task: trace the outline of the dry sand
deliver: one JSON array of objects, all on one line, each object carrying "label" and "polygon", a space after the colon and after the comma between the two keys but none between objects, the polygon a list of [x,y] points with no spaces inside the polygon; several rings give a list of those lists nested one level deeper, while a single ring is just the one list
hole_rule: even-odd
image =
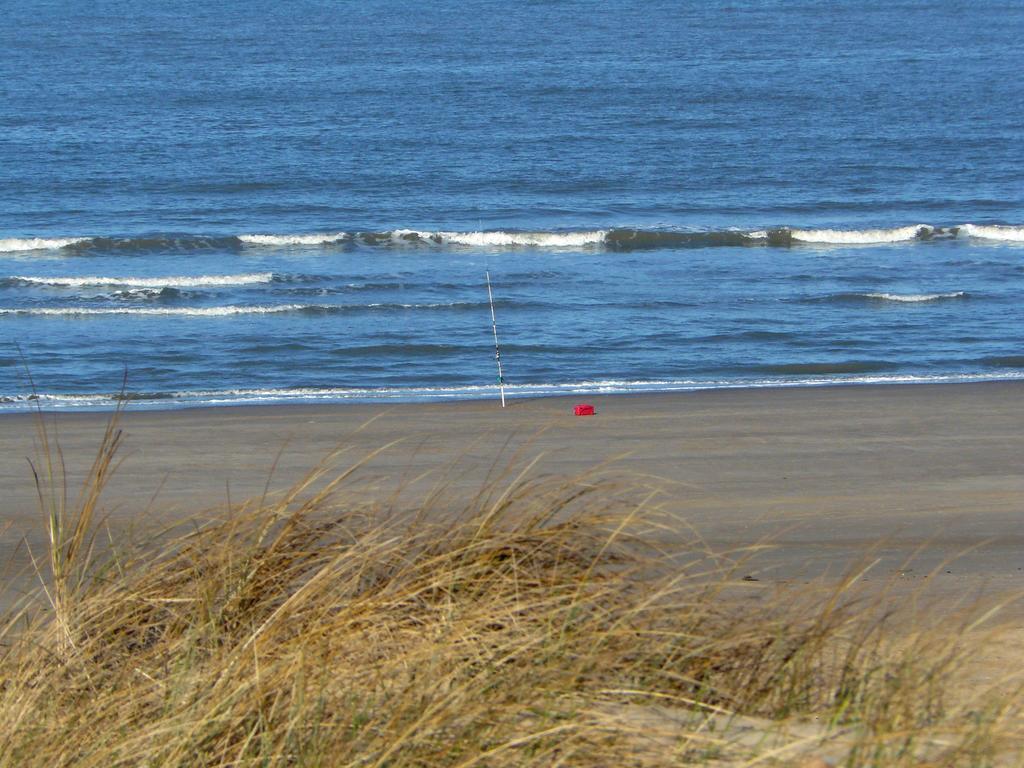
[{"label": "dry sand", "polygon": [[[411,491],[420,492],[442,477],[452,495],[473,493],[493,470],[506,464],[517,450],[526,458],[542,455],[537,472],[572,474],[614,458],[616,471],[664,477],[664,503],[719,549],[737,548],[768,538],[774,547],[749,566],[754,578],[785,581],[838,573],[871,547],[882,559],[868,578],[915,580],[940,563],[939,589],[953,599],[1024,588],[1024,385],[1015,382],[960,385],[858,386],[514,400],[503,411],[495,402],[216,408],[124,414],[124,463],[106,492],[105,507],[114,535],[132,525],[149,528],[262,492],[276,461],[271,488],[284,488],[342,443],[354,459],[397,439],[403,441],[378,456],[363,474],[389,489],[429,472]],[[28,415],[0,415],[1,563],[14,571],[25,567],[26,540],[34,552],[44,552],[43,529],[27,459],[33,455],[34,416]],[[62,414],[52,418],[72,477],[88,468],[107,417],[102,414]],[[597,406],[598,416],[574,418],[571,406],[583,398]]]}]

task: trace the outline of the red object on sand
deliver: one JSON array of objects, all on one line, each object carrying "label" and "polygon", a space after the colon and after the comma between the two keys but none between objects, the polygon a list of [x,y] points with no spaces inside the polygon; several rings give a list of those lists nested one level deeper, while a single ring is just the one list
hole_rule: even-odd
[{"label": "red object on sand", "polygon": [[574,414],[577,416],[590,416],[595,415],[595,410],[593,405],[587,404],[579,404],[574,407]]}]

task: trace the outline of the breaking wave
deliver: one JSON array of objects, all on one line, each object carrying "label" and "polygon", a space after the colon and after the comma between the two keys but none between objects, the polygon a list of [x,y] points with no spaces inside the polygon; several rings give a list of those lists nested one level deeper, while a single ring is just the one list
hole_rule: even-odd
[{"label": "breaking wave", "polygon": [[989,240],[997,240],[1009,242],[1024,242],[1024,227],[1016,226],[981,225],[965,224],[959,229],[971,237]]},{"label": "breaking wave", "polygon": [[380,231],[343,230],[317,233],[254,233],[219,236],[189,235],[160,235],[131,237],[0,238],[0,252],[9,252],[59,249],[73,255],[109,252],[184,252],[217,249],[232,251],[250,248],[287,248],[432,247],[516,249],[604,248],[615,251],[725,247],[795,247],[805,245],[871,245],[942,239],[973,238],[1024,243],[1024,226],[967,224],[952,226],[915,224],[888,228],[851,229],[779,227],[755,229],[728,228],[717,230],[651,229],[623,227],[544,231],[495,229],[466,231],[399,229]]},{"label": "breaking wave", "polygon": [[840,293],[797,299],[803,303],[824,303],[857,304],[881,302],[907,303],[912,304],[969,298],[969,294],[965,291],[951,291],[953,292],[908,294],[885,292],[856,292]]},{"label": "breaking wave", "polygon": [[4,308],[0,309],[0,315],[33,316],[90,316],[113,315],[160,316],[174,315],[178,316],[217,317],[251,314],[272,314],[298,312],[330,312],[334,308],[330,306],[290,304],[290,305],[249,306],[189,307],[80,307],[58,308],[30,308],[22,309]]},{"label": "breaking wave", "polygon": [[608,233],[604,230],[575,232],[510,232],[506,231],[452,232],[439,232],[426,235],[428,239],[459,245],[490,247],[509,247],[522,246],[548,248],[556,248],[579,247],[604,243]]},{"label": "breaking wave", "polygon": [[311,246],[328,244],[347,241],[351,240],[353,236],[345,231],[333,234],[282,235],[264,234],[251,234],[238,236],[238,240],[242,243],[249,245],[278,246]]},{"label": "breaking wave", "polygon": [[934,232],[934,228],[928,225],[919,224],[917,225],[886,229],[842,230],[830,229],[814,229],[810,230],[796,229],[790,230],[792,239],[798,242],[835,244],[877,244],[897,242],[927,238]]},{"label": "breaking wave", "polygon": [[89,238],[79,237],[77,238],[12,238],[0,239],[0,253],[23,252],[41,250],[56,250],[89,240]]},{"label": "breaking wave", "polygon": [[13,276],[4,282],[26,285],[40,285],[58,287],[117,287],[140,288],[182,288],[232,286],[266,283],[272,282],[275,278],[274,273],[264,272],[233,275],[181,276],[159,277],[116,277],[96,276],[74,277],[43,277]]},{"label": "breaking wave", "polygon": [[[446,302],[411,303],[330,304],[233,305],[209,307],[89,307],[0,308],[0,316],[68,317],[121,315],[142,316],[221,317],[240,315],[262,315],[296,313],[314,316],[389,310],[481,310],[489,305],[485,302],[450,301]],[[519,303],[520,307],[533,305]]]},{"label": "breaking wave", "polygon": [[920,294],[898,294],[882,292],[859,294],[865,298],[873,300],[912,303],[939,301],[939,300],[965,298],[968,294],[963,291],[957,291],[955,292]]},{"label": "breaking wave", "polygon": [[552,247],[556,248],[577,247],[602,243],[606,234],[605,230],[574,232],[469,231],[465,232],[445,231],[432,232],[407,229],[398,229],[384,232],[341,232],[330,234],[287,235],[259,234],[241,235],[238,240],[247,245],[280,247],[287,246],[309,246],[350,243],[374,246],[410,244],[425,244],[488,247]]}]

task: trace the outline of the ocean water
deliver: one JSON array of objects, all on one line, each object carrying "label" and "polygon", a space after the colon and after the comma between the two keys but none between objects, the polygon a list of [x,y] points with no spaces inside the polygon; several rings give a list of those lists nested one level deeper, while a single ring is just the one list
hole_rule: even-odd
[{"label": "ocean water", "polygon": [[668,2],[364,2],[96,2],[7,0],[0,44],[0,408],[109,408],[125,397],[137,408],[224,403],[451,399],[496,396],[496,373],[485,274],[490,275],[509,396],[734,387],[1005,379],[1024,375],[1024,4],[1008,2]]}]

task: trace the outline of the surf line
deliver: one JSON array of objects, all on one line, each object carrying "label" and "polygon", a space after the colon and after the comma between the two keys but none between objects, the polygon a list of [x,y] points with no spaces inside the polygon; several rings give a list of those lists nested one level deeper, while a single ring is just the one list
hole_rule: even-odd
[{"label": "surf line", "polygon": [[505,382],[504,382],[498,337],[496,326],[496,319],[490,279],[488,269],[485,273],[492,324],[492,330],[495,348],[495,359],[497,367],[498,381],[502,408],[506,406],[504,388]]}]

